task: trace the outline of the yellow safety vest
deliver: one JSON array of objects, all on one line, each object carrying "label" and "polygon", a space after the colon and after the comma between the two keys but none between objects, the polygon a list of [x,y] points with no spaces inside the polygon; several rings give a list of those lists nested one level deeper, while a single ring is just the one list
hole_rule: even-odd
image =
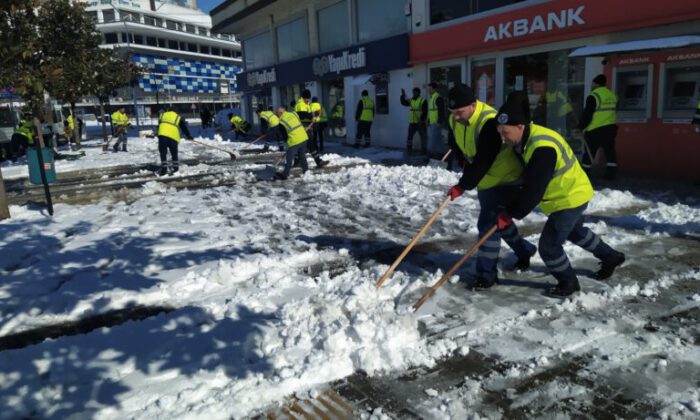
[{"label": "yellow safety vest", "polygon": [[592,198],[594,193],[593,188],[586,174],[581,167],[572,150],[565,139],[557,132],[548,128],[531,123],[529,137],[525,145],[523,153],[523,160],[528,163],[536,149],[543,147],[549,147],[555,150],[557,157],[554,174],[547,187],[541,201],[538,205],[544,214],[549,214],[563,210],[576,208],[586,203]]},{"label": "yellow safety vest", "polygon": [[599,87],[590,92],[596,101],[596,108],[591,121],[584,131],[590,131],[604,126],[616,124],[616,110],[618,99],[614,93],[606,87]]},{"label": "yellow safety vest", "polygon": [[236,130],[241,131],[242,131],[242,125],[245,121],[244,119],[234,114],[230,121]]},{"label": "yellow safety vest", "polygon": [[[299,112],[303,112],[307,113],[312,114],[312,109],[311,104],[306,103],[303,98],[299,98],[295,106],[295,107],[294,111],[298,113]],[[313,120],[303,120],[303,122],[308,123],[312,121]]]},{"label": "yellow safety vest", "polygon": [[341,119],[344,118],[344,107],[341,105],[337,105],[333,114],[333,118],[337,118]]},{"label": "yellow safety vest", "polygon": [[545,101],[547,106],[560,102],[558,107],[556,111],[558,117],[563,117],[570,113],[574,111],[573,107],[564,93],[558,90],[553,92],[547,91],[545,94]]},{"label": "yellow safety vest", "polygon": [[421,122],[422,107],[424,100],[423,96],[418,98],[410,100],[410,104],[409,123],[417,123]]},{"label": "yellow safety vest", "polygon": [[181,118],[176,112],[172,111],[167,111],[162,114],[159,120],[158,132],[158,136],[162,136],[167,137],[176,141],[180,143],[180,135],[179,126]]},{"label": "yellow safety vest", "polygon": [[[496,110],[484,103],[477,100],[474,114],[469,118],[468,125],[455,121],[454,115],[450,115],[449,120],[449,125],[453,132],[456,144],[470,163],[472,162],[477,152],[477,144],[479,135],[483,127],[488,120],[494,118],[497,114]],[[495,186],[513,182],[519,179],[522,173],[524,165],[514,152],[512,148],[504,144],[493,163],[477,186],[477,189],[482,190],[491,188]]]},{"label": "yellow safety vest", "polygon": [[259,114],[261,119],[266,121],[268,128],[272,128],[277,126],[280,122],[279,117],[278,117],[271,111],[263,111]]},{"label": "yellow safety vest", "polygon": [[362,110],[360,116],[360,121],[372,122],[374,118],[374,104],[373,100],[368,97],[363,96],[361,99],[362,105]]},{"label": "yellow safety vest", "polygon": [[115,111],[111,116],[111,121],[113,125],[122,126],[127,126],[129,123],[129,119],[127,115],[119,111]]},{"label": "yellow safety vest", "polygon": [[439,114],[437,106],[437,100],[440,96],[438,92],[433,92],[431,96],[429,101],[429,105],[428,116],[429,124],[437,124],[439,119]]},{"label": "yellow safety vest", "polygon": [[286,129],[287,135],[287,145],[290,147],[300,144],[308,140],[308,135],[303,124],[296,113],[288,112],[284,112],[280,118],[280,124]]},{"label": "yellow safety vest", "polygon": [[328,120],[328,115],[325,109],[322,105],[320,109],[321,111],[319,118],[319,122],[327,122]]},{"label": "yellow safety vest", "polygon": [[20,124],[14,132],[15,133],[23,136],[27,138],[29,144],[33,144],[33,136],[32,132],[33,122],[30,120],[20,120]]},{"label": "yellow safety vest", "polygon": [[67,119],[66,117],[67,124],[68,122],[68,127],[70,130],[74,130],[75,128],[74,120],[72,115],[68,115]]},{"label": "yellow safety vest", "polygon": [[313,115],[313,120],[317,122],[321,121],[320,120],[320,113],[319,116],[316,116],[316,112],[321,112],[321,107],[320,103],[316,102],[312,102],[311,104],[311,108]]}]

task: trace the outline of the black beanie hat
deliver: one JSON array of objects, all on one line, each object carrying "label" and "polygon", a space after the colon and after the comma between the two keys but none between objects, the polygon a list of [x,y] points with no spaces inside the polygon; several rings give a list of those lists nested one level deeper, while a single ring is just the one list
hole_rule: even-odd
[{"label": "black beanie hat", "polygon": [[464,107],[470,105],[476,101],[473,90],[470,86],[462,83],[456,85],[449,90],[448,97],[448,109],[456,109]]},{"label": "black beanie hat", "polygon": [[529,108],[523,102],[522,95],[510,95],[505,104],[501,106],[496,117],[497,124],[510,125],[526,125],[530,123]]},{"label": "black beanie hat", "polygon": [[306,99],[310,99],[311,98],[311,94],[310,90],[306,89],[302,92],[302,98]]},{"label": "black beanie hat", "polygon": [[603,74],[598,74],[593,80],[593,82],[601,86],[605,86],[607,82],[607,79],[605,75]]}]

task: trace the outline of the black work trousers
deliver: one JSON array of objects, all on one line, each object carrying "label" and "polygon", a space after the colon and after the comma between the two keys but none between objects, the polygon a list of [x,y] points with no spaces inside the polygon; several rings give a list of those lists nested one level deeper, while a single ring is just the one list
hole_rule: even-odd
[{"label": "black work trousers", "polygon": [[427,131],[425,123],[409,123],[408,130],[408,135],[407,139],[406,148],[407,153],[411,153],[412,149],[413,142],[413,138],[417,132],[420,136],[421,148],[421,152],[425,155],[427,155]]},{"label": "black work trousers", "polygon": [[372,121],[364,121],[360,120],[357,125],[356,140],[356,145],[359,145],[361,139],[364,139],[364,144],[369,147],[371,140],[371,131]]},{"label": "black work trousers", "polygon": [[162,135],[158,136],[159,140],[158,145],[161,161],[162,168],[167,168],[167,152],[170,151],[171,158],[172,162],[172,171],[174,172],[178,171],[179,167],[178,158],[178,147],[179,143],[173,139]]},{"label": "black work trousers", "polygon": [[607,125],[590,131],[586,131],[584,135],[586,143],[590,152],[590,157],[587,152],[583,154],[582,167],[588,171],[593,165],[591,158],[595,159],[597,151],[602,148],[605,154],[606,160],[606,177],[610,178],[615,176],[617,167],[615,148],[615,140],[618,128],[617,125]]}]

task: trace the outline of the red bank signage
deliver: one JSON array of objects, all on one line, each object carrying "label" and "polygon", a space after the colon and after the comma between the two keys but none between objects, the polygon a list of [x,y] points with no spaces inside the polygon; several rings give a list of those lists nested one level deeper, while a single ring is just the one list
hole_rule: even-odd
[{"label": "red bank signage", "polygon": [[409,43],[410,63],[419,63],[475,55],[483,53],[567,40],[583,37],[685,21],[700,19],[700,8],[698,0],[636,0],[633,4],[626,0],[554,0],[453,25],[444,28],[411,35]]}]

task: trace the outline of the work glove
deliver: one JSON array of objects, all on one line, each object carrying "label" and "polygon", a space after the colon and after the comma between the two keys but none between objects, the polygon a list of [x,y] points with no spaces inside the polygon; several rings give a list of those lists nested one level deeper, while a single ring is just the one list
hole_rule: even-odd
[{"label": "work glove", "polygon": [[454,200],[461,196],[464,192],[464,189],[463,189],[457,185],[453,186],[449,189],[448,194],[451,198],[451,200]]},{"label": "work glove", "polygon": [[503,210],[498,214],[497,218],[497,222],[496,223],[499,230],[502,230],[513,224],[513,222],[512,218],[509,213],[505,210]]}]

